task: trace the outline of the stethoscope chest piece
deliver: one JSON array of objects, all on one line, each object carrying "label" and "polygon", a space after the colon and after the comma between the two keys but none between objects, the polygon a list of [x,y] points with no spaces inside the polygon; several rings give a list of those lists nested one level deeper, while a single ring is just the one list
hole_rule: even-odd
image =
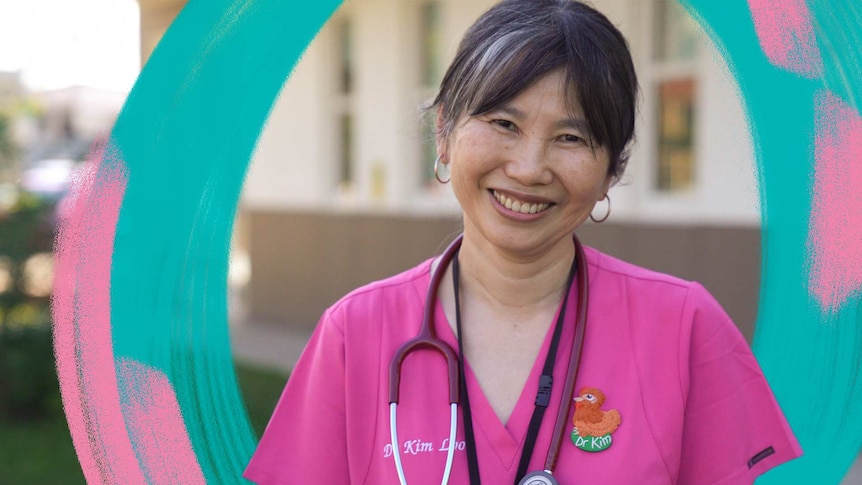
[{"label": "stethoscope chest piece", "polygon": [[527,474],[519,483],[519,485],[559,485],[559,483],[549,472],[545,471],[537,471]]}]

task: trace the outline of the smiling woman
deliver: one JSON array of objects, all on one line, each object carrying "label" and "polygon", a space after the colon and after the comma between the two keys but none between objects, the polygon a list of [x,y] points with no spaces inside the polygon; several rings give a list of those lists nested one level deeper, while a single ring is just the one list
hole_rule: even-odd
[{"label": "smiling woman", "polygon": [[[454,193],[463,211],[464,232],[439,258],[429,259],[412,269],[353,291],[326,310],[292,376],[244,476],[258,483],[440,483],[505,483],[536,485],[590,481],[609,484],[749,484],[766,471],[799,456],[802,452],[744,338],[714,298],[699,284],[641,268],[580,245],[576,233],[624,170],[633,136],[638,85],[626,40],[602,13],[576,0],[503,0],[481,16],[466,33],[430,109],[437,112],[437,168],[448,167]],[[441,359],[431,349],[446,355],[448,375]]]}]

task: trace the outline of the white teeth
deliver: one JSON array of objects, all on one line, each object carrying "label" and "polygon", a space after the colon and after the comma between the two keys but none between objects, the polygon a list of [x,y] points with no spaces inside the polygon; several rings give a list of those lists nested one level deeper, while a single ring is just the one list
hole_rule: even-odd
[{"label": "white teeth", "polygon": [[530,203],[511,198],[495,191],[492,193],[499,203],[512,211],[524,214],[534,214],[545,210],[551,205],[547,203],[542,203],[538,204],[534,203]]}]

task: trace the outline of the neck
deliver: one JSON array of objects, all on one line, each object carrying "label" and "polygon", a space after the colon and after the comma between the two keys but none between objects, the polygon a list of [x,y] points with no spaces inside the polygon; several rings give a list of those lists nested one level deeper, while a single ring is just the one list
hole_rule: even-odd
[{"label": "neck", "polygon": [[566,285],[574,254],[574,245],[571,240],[565,241],[539,254],[525,256],[505,253],[490,245],[477,242],[478,238],[470,238],[466,232],[459,256],[462,291],[467,298],[484,303],[499,312],[504,312],[515,317],[523,312],[532,313],[543,308],[555,311],[567,289]]}]

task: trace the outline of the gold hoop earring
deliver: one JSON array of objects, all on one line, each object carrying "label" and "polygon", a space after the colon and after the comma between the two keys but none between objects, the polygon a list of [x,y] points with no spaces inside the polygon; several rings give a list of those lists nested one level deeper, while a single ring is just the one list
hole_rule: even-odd
[{"label": "gold hoop earring", "polygon": [[[448,169],[448,165],[445,163],[441,163],[441,158],[439,154],[435,160],[433,169],[435,177],[439,183],[444,184],[448,183],[452,179]],[[444,172],[445,180],[441,177],[440,172]],[[443,168],[441,170],[441,164]]]},{"label": "gold hoop earring", "polygon": [[608,194],[604,194],[606,195],[600,200],[604,200],[607,199],[607,203],[608,203],[606,214],[601,219],[597,219],[593,217],[592,212],[589,217],[593,222],[597,223],[601,223],[608,219],[609,216],[611,212],[611,200]]}]

